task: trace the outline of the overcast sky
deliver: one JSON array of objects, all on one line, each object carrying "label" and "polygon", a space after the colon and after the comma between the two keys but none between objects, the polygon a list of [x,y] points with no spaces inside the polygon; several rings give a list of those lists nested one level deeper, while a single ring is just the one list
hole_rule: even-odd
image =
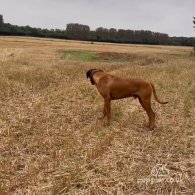
[{"label": "overcast sky", "polygon": [[33,27],[50,28],[56,28],[65,29],[67,23],[79,23],[89,25],[92,30],[96,29],[97,27],[130,29],[133,30],[149,30],[157,32],[166,33],[170,36],[180,36],[195,37],[195,29],[193,29],[193,16],[195,16],[195,0],[0,0],[0,14],[3,14],[4,18],[4,22],[19,25],[28,25]]}]

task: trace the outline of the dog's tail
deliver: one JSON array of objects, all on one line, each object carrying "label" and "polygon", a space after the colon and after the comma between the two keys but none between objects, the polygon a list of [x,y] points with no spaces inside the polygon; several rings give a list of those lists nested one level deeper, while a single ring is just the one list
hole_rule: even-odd
[{"label": "dog's tail", "polygon": [[151,82],[151,84],[153,91],[154,96],[157,102],[159,102],[161,104],[167,104],[169,102],[164,102],[160,101],[158,97],[157,96],[155,88],[153,84]]}]

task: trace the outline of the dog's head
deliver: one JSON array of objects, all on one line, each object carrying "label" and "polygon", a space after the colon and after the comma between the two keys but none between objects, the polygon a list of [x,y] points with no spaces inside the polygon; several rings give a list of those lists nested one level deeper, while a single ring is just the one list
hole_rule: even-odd
[{"label": "dog's head", "polygon": [[95,83],[93,79],[93,76],[95,73],[101,71],[99,72],[104,72],[102,70],[98,69],[89,69],[86,73],[87,80],[88,79],[90,79],[92,85],[96,84]]}]

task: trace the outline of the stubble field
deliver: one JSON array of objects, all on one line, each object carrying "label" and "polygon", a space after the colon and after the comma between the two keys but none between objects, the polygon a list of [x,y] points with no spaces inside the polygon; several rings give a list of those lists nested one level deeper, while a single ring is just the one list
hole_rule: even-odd
[{"label": "stubble field", "polygon": [[[195,58],[192,54],[192,48],[186,47],[150,46],[95,43],[67,41],[48,39],[9,37],[0,37],[0,194],[52,194],[115,195],[141,195],[194,194],[194,156],[195,102]],[[99,68],[118,76],[126,78],[141,78],[151,81],[155,86],[159,98],[170,102],[166,105],[160,105],[153,98],[152,106],[157,116],[157,128],[151,132],[145,127],[148,121],[147,116],[137,99],[130,98],[112,102],[112,124],[106,127],[105,122],[97,119],[102,115],[103,101],[95,89],[86,78],[86,71],[90,68]],[[158,175],[152,172],[156,168]],[[165,166],[160,170],[157,166]]]}]

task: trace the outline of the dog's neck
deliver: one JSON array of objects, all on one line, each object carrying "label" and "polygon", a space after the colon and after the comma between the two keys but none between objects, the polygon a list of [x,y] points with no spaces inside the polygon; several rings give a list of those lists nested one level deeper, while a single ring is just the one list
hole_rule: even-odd
[{"label": "dog's neck", "polygon": [[96,70],[92,72],[90,76],[90,80],[92,84],[93,85],[98,83],[100,75],[99,77],[99,73],[102,73],[104,71],[100,70]]},{"label": "dog's neck", "polygon": [[95,71],[97,72],[93,73],[92,79],[93,79],[95,85],[98,84],[99,81],[102,75],[103,71]]}]

